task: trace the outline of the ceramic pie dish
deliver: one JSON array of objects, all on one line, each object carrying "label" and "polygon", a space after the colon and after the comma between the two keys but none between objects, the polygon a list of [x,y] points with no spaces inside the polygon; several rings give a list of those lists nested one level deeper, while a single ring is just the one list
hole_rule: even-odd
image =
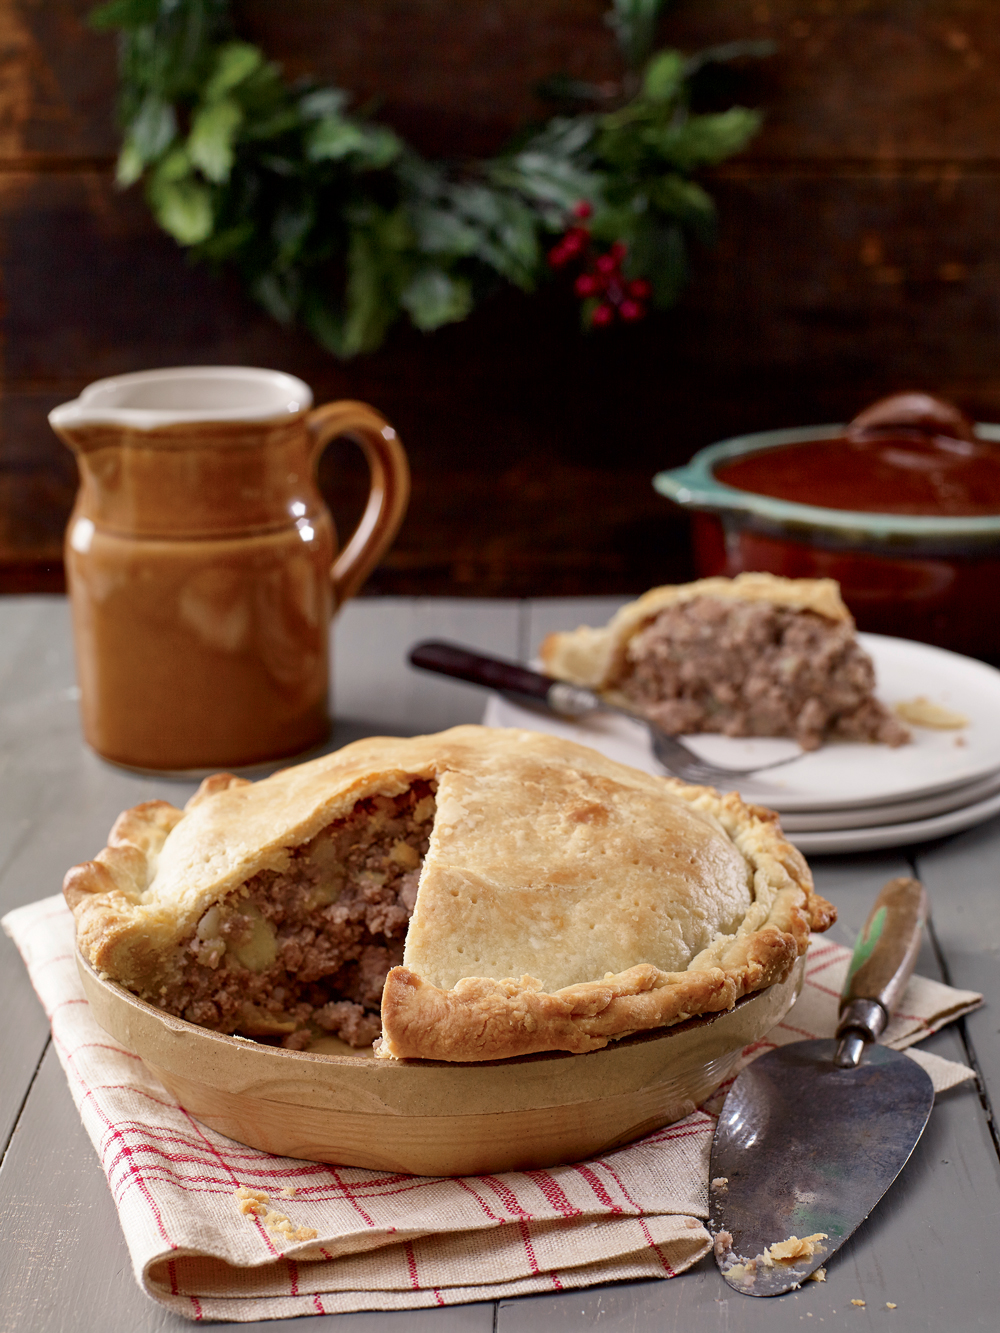
[{"label": "ceramic pie dish", "polygon": [[64,890],[75,917],[84,978],[99,1021],[146,1062],[188,1110],[236,1139],[286,1154],[426,1172],[461,1172],[589,1155],[682,1116],[720,1082],[738,1051],[776,1022],[795,994],[794,972],[812,931],[826,929],[836,914],[814,891],[807,864],[782,835],[774,814],[718,792],[630,769],[578,744],[526,730],[461,727],[413,739],[372,738],[253,784],[224,774],[207,780],[183,812],[163,801],[140,804],[119,818],[102,853],[67,873]]},{"label": "ceramic pie dish", "polygon": [[546,1053],[482,1063],[374,1059],[369,1055],[331,1055],[282,1049],[206,1030],[165,1013],[104,978],[78,954],[84,989],[98,1024],[144,1063],[191,1115],[214,1130],[251,1147],[283,1156],[416,1175],[466,1175],[539,1168],[592,1158],[692,1113],[733,1071],[742,1050],[782,1020],[801,990],[805,959],[800,957],[784,980],[739,1001],[734,1008],[654,1032],[634,1035],[587,1054]]}]

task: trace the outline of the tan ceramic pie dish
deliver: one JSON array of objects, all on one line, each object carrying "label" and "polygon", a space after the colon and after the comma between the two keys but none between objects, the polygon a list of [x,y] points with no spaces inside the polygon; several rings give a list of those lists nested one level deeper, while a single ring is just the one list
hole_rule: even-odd
[{"label": "tan ceramic pie dish", "polygon": [[604,1153],[687,1115],[727,1078],[744,1047],[764,1036],[788,1012],[801,990],[806,959],[799,957],[786,980],[742,998],[733,1009],[627,1038],[586,1054],[550,1052],[480,1063],[374,1059],[369,1056],[292,1051],[210,1031],[163,1012],[98,974],[78,953],[80,975],[95,1018],[110,1035],[137,1056],[194,1117],[216,1131],[249,1146],[283,1156],[420,1175],[461,1175],[546,1167]]}]

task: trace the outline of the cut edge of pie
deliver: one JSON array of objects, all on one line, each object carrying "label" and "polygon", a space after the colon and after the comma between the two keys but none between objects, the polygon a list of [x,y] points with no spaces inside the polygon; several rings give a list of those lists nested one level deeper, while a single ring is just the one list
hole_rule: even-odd
[{"label": "cut edge of pie", "polygon": [[[148,802],[123,813],[98,857],[69,871],[63,888],[76,919],[79,949],[99,972],[172,1013],[162,998],[179,986],[232,978],[228,993],[243,1002],[259,982],[267,1003],[247,1004],[239,1023],[205,1022],[217,1030],[294,1035],[297,1022],[275,1010],[274,983],[296,976],[281,963],[292,955],[314,968],[302,931],[319,934],[344,906],[395,924],[385,939],[365,935],[376,972],[398,957],[406,875],[418,877],[402,960],[388,967],[381,999],[380,1057],[479,1062],[554,1050],[577,1052],[599,1049],[615,1038],[731,1008],[740,997],[784,979],[814,930],[825,930],[836,914],[814,891],[805,859],[783,837],[773,814],[728,795],[631,770],[579,745],[531,732],[462,726],[434,737],[369,739],[254,784],[225,774],[207,780],[182,812],[165,802]],[[312,908],[277,939],[267,885]],[[245,935],[229,934],[230,960],[214,913],[233,913]],[[686,966],[658,967],[676,945]],[[355,985],[359,963],[355,956],[343,964]],[[656,915],[672,893],[679,912]],[[592,960],[603,953],[614,965],[602,971]],[[337,855],[334,891],[324,887]],[[340,873],[352,857],[354,879]],[[329,994],[332,1009],[350,1002]],[[261,907],[246,916],[254,892]]]},{"label": "cut edge of pie", "polygon": [[545,638],[539,652],[546,671],[553,677],[600,691],[611,687],[620,676],[629,640],[665,608],[706,596],[731,601],[765,602],[797,611],[810,611],[830,621],[851,622],[852,617],[840,594],[839,584],[833,579],[791,579],[764,572],[744,572],[733,578],[714,576],[679,585],[666,585],[654,588],[619,609],[605,627],[580,626],[575,631],[555,632]]},{"label": "cut edge of pie", "polygon": [[614,705],[644,716],[672,735],[712,732],[735,736],[789,736],[808,751],[833,738],[900,745],[912,738],[900,719],[876,697],[874,664],[857,639],[854,622],[833,579],[789,579],[766,573],[742,573],[735,578],[711,577],[688,584],[655,588],[619,609],[606,626],[549,634],[540,647],[541,660],[550,676],[595,690]]}]

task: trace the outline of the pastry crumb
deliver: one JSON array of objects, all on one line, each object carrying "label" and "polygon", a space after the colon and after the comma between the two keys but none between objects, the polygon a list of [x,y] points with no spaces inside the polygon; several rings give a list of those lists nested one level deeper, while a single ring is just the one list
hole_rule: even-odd
[{"label": "pastry crumb", "polygon": [[827,1238],[827,1233],[815,1233],[809,1237],[801,1238],[793,1236],[784,1241],[774,1243],[764,1251],[765,1262],[769,1256],[771,1262],[793,1262],[813,1257],[822,1247],[817,1243]]},{"label": "pastry crumb", "polygon": [[[295,1226],[288,1217],[268,1207],[269,1197],[266,1192],[239,1186],[233,1193],[239,1201],[239,1210],[241,1214],[262,1219],[264,1226],[270,1231],[275,1232],[291,1242],[298,1242],[315,1239],[318,1233],[315,1229]],[[281,1191],[285,1195],[293,1195],[297,1192],[292,1186]]]},{"label": "pastry crumb", "polygon": [[866,1307],[866,1301],[862,1299],[852,1298],[850,1303],[856,1307]]},{"label": "pastry crumb", "polygon": [[[717,1234],[714,1241],[715,1253],[724,1277],[728,1280],[739,1282],[748,1286],[754,1285],[760,1264],[767,1268],[791,1268],[797,1263],[810,1259],[825,1248],[819,1243],[828,1238],[827,1233],[818,1233],[802,1238],[792,1236],[785,1240],[773,1243],[752,1259],[747,1259],[732,1252],[732,1234],[723,1230]],[[804,1276],[802,1280],[825,1281],[825,1269],[817,1269],[815,1273]]]},{"label": "pastry crumb", "polygon": [[266,1206],[270,1199],[266,1192],[242,1186],[238,1186],[234,1193],[236,1198],[240,1200],[239,1210],[243,1215],[256,1216],[261,1216],[267,1211]]},{"label": "pastry crumb", "polygon": [[969,719],[964,715],[931,701],[924,696],[919,696],[913,700],[901,701],[894,705],[894,710],[899,717],[910,724],[932,729],[946,730],[963,728],[969,726]]},{"label": "pastry crumb", "polygon": [[724,1190],[728,1188],[728,1184],[729,1182],[727,1177],[717,1177],[712,1180],[711,1184],[712,1190]]},{"label": "pastry crumb", "polygon": [[814,1270],[809,1276],[809,1280],[817,1282],[825,1282],[827,1274],[826,1268],[822,1266]]},{"label": "pastry crumb", "polygon": [[722,1258],[727,1251],[731,1250],[733,1238],[731,1233],[727,1231],[721,1231],[714,1237],[714,1251],[717,1257]]},{"label": "pastry crumb", "polygon": [[886,1302],[886,1309],[897,1309],[897,1304],[893,1302]]},{"label": "pastry crumb", "polygon": [[281,1189],[280,1194],[285,1197],[291,1198],[297,1196],[297,1188],[293,1186],[289,1186]]}]

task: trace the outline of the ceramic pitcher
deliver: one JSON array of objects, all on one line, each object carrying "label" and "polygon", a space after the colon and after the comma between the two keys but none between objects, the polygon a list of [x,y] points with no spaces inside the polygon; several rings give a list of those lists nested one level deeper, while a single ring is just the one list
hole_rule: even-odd
[{"label": "ceramic pitcher", "polygon": [[[407,506],[410,472],[395,430],[371,406],[346,400],[311,409],[312,394],[305,382],[280,372],[242,367],[193,367],[139,372],[97,382],[49,414],[50,425],[77,456],[81,485],[66,535],[65,551],[85,738],[105,758],[133,768],[162,771],[244,766],[301,752],[322,740],[328,731],[328,623],[333,612],[357,591],[394,538]],[[343,434],[360,444],[372,474],[369,498],[359,525],[339,555],[333,522],[315,483],[316,462],[326,443]]]}]

